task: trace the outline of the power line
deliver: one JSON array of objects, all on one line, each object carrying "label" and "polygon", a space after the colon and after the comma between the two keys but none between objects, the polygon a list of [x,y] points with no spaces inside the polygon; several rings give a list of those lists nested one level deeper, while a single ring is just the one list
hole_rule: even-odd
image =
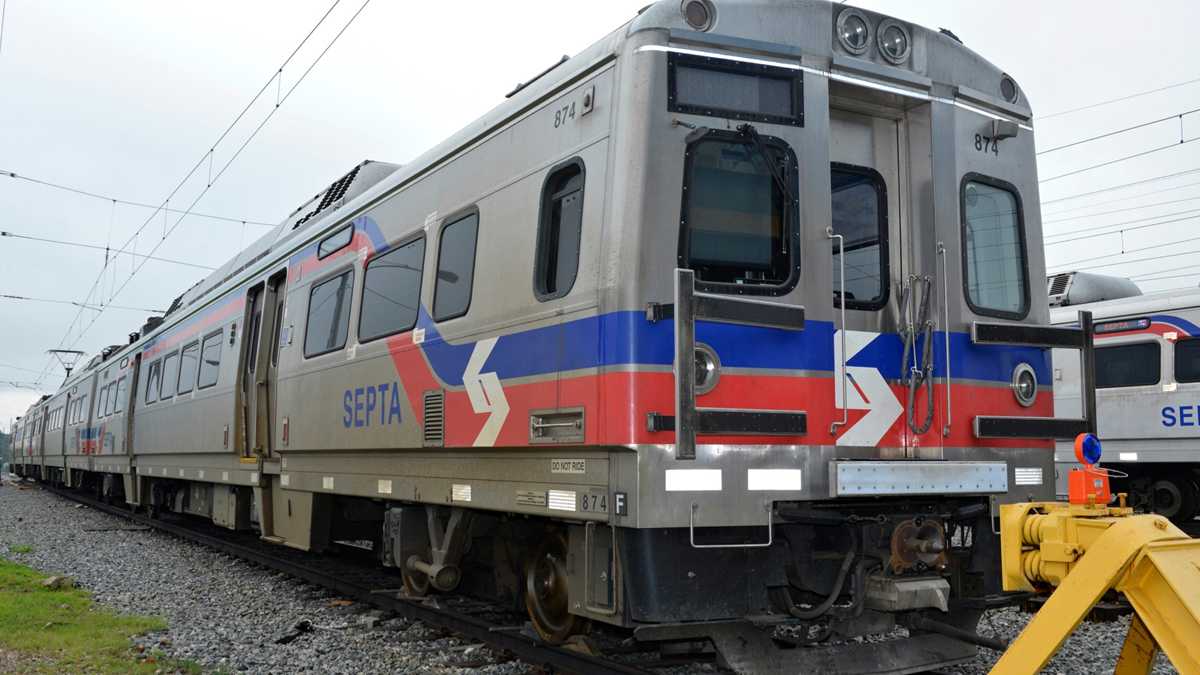
[{"label": "power line", "polygon": [[1193,271],[1193,272],[1150,278],[1145,278],[1137,279],[1140,281],[1149,282],[1169,280],[1182,278],[1186,278],[1200,276],[1200,271]]},{"label": "power line", "polygon": [[[157,207],[151,204],[126,200],[92,192],[79,188],[40,179],[33,178],[8,170],[0,169],[0,174],[15,179],[56,189],[113,203],[143,208],[157,209],[173,213],[183,213],[176,209]],[[190,214],[197,217],[224,221],[234,223],[251,224],[270,227],[276,227],[274,223],[199,213]]]},{"label": "power line", "polygon": [[1129,278],[1133,279],[1137,279],[1141,277],[1147,277],[1170,272],[1175,272],[1186,269],[1196,269],[1195,263],[1181,266],[1163,269],[1156,271],[1143,273],[1138,275],[1134,275]]},{"label": "power line", "polygon": [[1110,200],[1107,200],[1068,208],[1057,211],[1048,215],[1059,215],[1084,209],[1116,203],[1126,202],[1143,197],[1199,186],[1200,182],[1160,189]]},{"label": "power line", "polygon": [[1098,265],[1092,265],[1084,267],[1073,267],[1077,263],[1117,256],[1125,254],[1111,254],[1108,256],[1101,256],[1054,266],[1058,270],[1084,271],[1135,263],[1155,261],[1170,258],[1200,253],[1200,250],[1190,250],[1174,253],[1131,260],[1119,261]]},{"label": "power line", "polygon": [[1200,111],[1199,107],[1185,112],[1142,123],[1121,129],[1061,145],[1042,151],[1036,153],[1037,157],[1043,155],[1102,139],[1161,123],[1165,121],[1178,119],[1182,122],[1183,117]]},{"label": "power line", "polygon": [[1071,266],[1079,263],[1105,259],[1117,255],[1123,255],[1162,248],[1190,242],[1200,241],[1200,236],[1187,238],[1143,247],[1134,249],[1124,250],[1116,254],[1110,254],[1081,259],[1060,265],[1062,267]]},{"label": "power line", "polygon": [[[31,236],[5,231],[0,231],[0,237],[4,237],[82,248],[104,251],[110,251],[109,247],[92,244]],[[209,271],[213,271],[217,268],[184,261],[141,254],[131,253],[125,255],[201,269]]]},{"label": "power line", "polygon": [[1199,140],[1200,136],[1189,139],[1181,139],[1180,141],[1157,147],[1141,152],[1096,164],[1053,176],[1039,181],[1039,184],[1042,184],[1088,171],[1148,155],[1164,150],[1176,147]]},{"label": "power line", "polygon": [[[1057,237],[1086,232],[1094,233],[1086,236],[1050,242],[1046,242],[1046,246],[1097,237],[1127,231],[1135,231],[1172,223],[1194,219],[1200,217],[1200,208],[1171,214],[1165,214],[1125,222],[1067,231],[1047,236],[1053,236]],[[1141,225],[1134,227],[1121,227],[1153,219],[1174,216],[1185,216],[1176,219]],[[1117,227],[1118,229],[1106,232],[1094,232],[1108,227]]]},{"label": "power line", "polygon": [[1153,89],[1127,95],[1120,97],[1094,103],[1079,107],[1036,117],[1037,120],[1044,120],[1086,110],[1151,94],[1200,82],[1200,78],[1197,78]]},{"label": "power line", "polygon": [[1058,203],[1093,195],[1134,186],[1191,174],[1200,173],[1200,168],[1186,170],[1139,180],[1095,190],[1066,196],[1050,200],[1040,201],[1043,207],[1049,204]]},{"label": "power line", "polygon": [[[248,137],[216,174],[211,177],[210,182],[193,201],[187,210],[193,208],[205,195],[211,187],[226,171],[265,126],[283,104],[289,98],[368,5],[372,0],[365,0],[292,86],[287,91]],[[110,297],[110,300],[117,297],[144,266],[145,260],[132,272]],[[152,248],[149,253],[153,254],[179,225],[186,216],[185,212]],[[83,328],[73,344],[77,344],[99,317],[102,313],[97,313],[88,325]]]},{"label": "power line", "polygon": [[68,300],[47,299],[0,293],[0,299],[7,300],[36,302],[77,306],[86,309],[101,311],[106,308],[141,312],[157,314],[164,314],[164,310],[116,305],[90,305]]},{"label": "power line", "polygon": [[[118,254],[125,251],[128,246],[133,243],[154,218],[161,208],[166,208],[170,201],[178,192],[207,161],[211,167],[212,158],[216,148],[229,134],[232,130],[244,117],[251,108],[269,88],[273,82],[281,81],[283,70],[292,60],[338,5],[341,0],[335,0],[300,42],[278,67],[274,70],[269,78],[232,121],[218,137],[216,141],[210,144],[210,149],[204,153],[196,163],[170,192],[160,205],[133,234],[118,250]],[[66,343],[71,334],[72,330],[82,315],[82,307],[70,323],[59,345],[60,347]],[[89,301],[104,276],[107,266],[97,276],[84,299],[85,303]],[[100,315],[96,314],[88,325],[79,334],[75,339],[75,343],[82,339],[88,329],[93,325]],[[200,199],[197,197],[172,228],[172,233],[179,223],[196,204]],[[138,266],[134,269],[120,288],[123,289],[142,267]],[[201,198],[212,185],[213,179],[210,172],[205,189],[200,194]],[[267,118],[268,119],[278,110],[283,101],[278,99]],[[153,254],[170,233],[164,232],[163,236],[150,252]],[[362,10],[361,7],[351,20],[352,22]],[[316,62],[315,60],[304,75],[308,73]],[[317,61],[326,53],[322,52]],[[257,128],[251,138],[258,133]],[[110,298],[115,297],[115,292]],[[339,32],[338,37],[343,33]],[[242,148],[247,144],[243,143]]]},{"label": "power line", "polygon": [[1096,212],[1063,218],[1047,220],[1043,220],[1043,225],[1114,214],[1167,205],[1200,200],[1200,196],[1196,197],[1186,198],[1165,201],[1106,211]]},{"label": "power line", "polygon": [[5,363],[0,363],[0,368],[8,368],[33,373],[39,373],[39,371]]}]

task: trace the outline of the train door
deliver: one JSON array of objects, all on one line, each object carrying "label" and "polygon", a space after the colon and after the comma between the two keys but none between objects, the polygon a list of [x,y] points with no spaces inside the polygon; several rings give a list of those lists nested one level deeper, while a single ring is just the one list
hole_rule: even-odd
[{"label": "train door", "polygon": [[286,271],[279,271],[264,284],[257,285],[248,291],[246,320],[247,332],[239,374],[242,405],[239,410],[240,424],[239,447],[243,456],[269,456],[273,453],[274,440],[272,426],[275,401],[275,389],[278,359],[278,341],[283,318],[286,276]]},{"label": "train door", "polygon": [[878,447],[881,458],[918,457],[926,437],[938,445],[939,434],[925,436],[935,425],[931,397],[926,396],[932,364],[931,329],[936,306],[933,279],[919,274],[916,251],[920,237],[911,221],[909,160],[907,154],[909,122],[907,112],[857,98],[849,85],[846,92],[831,91],[830,148],[832,281],[835,318],[835,398],[838,409],[848,409],[847,423],[838,435],[838,446]]}]

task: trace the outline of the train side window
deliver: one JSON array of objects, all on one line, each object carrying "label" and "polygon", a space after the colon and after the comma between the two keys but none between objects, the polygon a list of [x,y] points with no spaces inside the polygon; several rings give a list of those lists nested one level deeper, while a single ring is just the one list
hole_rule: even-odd
[{"label": "train side window", "polygon": [[98,418],[102,417],[106,414],[105,409],[107,404],[108,392],[108,387],[106,385],[100,389],[100,393],[96,401],[96,405],[95,416]]},{"label": "train side window", "polygon": [[360,343],[411,329],[416,323],[418,313],[425,248],[425,240],[420,238],[407,243],[369,261],[366,266],[361,302],[358,338]]},{"label": "train side window", "polygon": [[115,411],[119,413],[125,411],[127,407],[128,397],[128,385],[126,376],[122,376],[117,382],[116,393],[116,404]]},{"label": "train side window", "polygon": [[711,131],[688,145],[685,162],[683,203],[680,222],[679,267],[693,269],[699,287],[740,293],[781,294],[796,283],[799,267],[797,218],[795,157],[785,143],[775,138],[720,131]]},{"label": "train side window", "polygon": [[539,222],[535,266],[535,292],[538,299],[542,301],[565,296],[572,288],[577,276],[581,242],[585,176],[584,166],[581,160],[575,159],[551,173],[543,187],[539,216]]},{"label": "train side window", "polygon": [[191,342],[181,350],[180,365],[180,370],[177,391],[178,394],[188,393],[192,391],[196,383],[198,367],[199,346],[199,342]]},{"label": "train side window", "polygon": [[318,246],[318,259],[322,259],[350,244],[353,238],[354,228],[353,223],[338,231],[322,240]]},{"label": "train side window", "polygon": [[162,364],[161,387],[159,398],[160,401],[166,401],[174,396],[178,380],[179,371],[178,368],[179,352],[173,352],[162,359]]},{"label": "train side window", "polygon": [[1160,346],[1158,342],[1141,342],[1135,343],[1097,348],[1095,354],[1096,388],[1112,388],[1155,385],[1160,382],[1161,365],[1160,360]]},{"label": "train side window", "polygon": [[114,381],[105,387],[107,399],[105,406],[105,417],[113,414],[116,408],[116,383]]},{"label": "train side window", "polygon": [[[838,307],[844,293],[847,309],[876,310],[886,306],[889,286],[885,281],[889,276],[886,187],[882,177],[873,169],[835,163],[831,170],[832,227],[834,232],[843,236],[841,248],[845,259],[840,261],[837,239],[833,244],[833,274],[834,306]],[[845,290],[841,286],[841,273],[842,263],[845,269]]]},{"label": "train side window", "polygon": [[304,349],[306,357],[312,357],[338,350],[344,347],[347,339],[350,308],[352,302],[353,270],[348,270],[337,276],[313,286],[310,292],[307,317]]},{"label": "train side window", "polygon": [[440,236],[438,262],[434,298],[434,321],[441,321],[458,317],[467,313],[471,301],[479,217],[477,212],[443,225]]},{"label": "train side window", "polygon": [[1178,340],[1174,346],[1174,358],[1175,364],[1174,369],[1175,381],[1182,383],[1189,383],[1200,382],[1200,338]]},{"label": "train side window", "polygon": [[144,400],[146,404],[151,404],[157,401],[159,392],[161,376],[161,361],[157,360],[149,365],[145,393],[145,398]]},{"label": "train side window", "polygon": [[963,259],[967,302],[974,313],[1012,319],[1022,319],[1028,314],[1029,302],[1025,237],[1021,204],[1015,187],[1001,181],[970,173],[963,180],[961,192]]},{"label": "train side window", "polygon": [[217,383],[219,374],[221,356],[223,331],[218,331],[205,337],[202,344],[197,389],[202,389],[213,386]]}]

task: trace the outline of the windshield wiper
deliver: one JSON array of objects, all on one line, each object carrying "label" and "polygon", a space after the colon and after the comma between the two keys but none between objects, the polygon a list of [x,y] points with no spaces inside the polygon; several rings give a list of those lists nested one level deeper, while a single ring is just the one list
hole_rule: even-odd
[{"label": "windshield wiper", "polygon": [[774,182],[784,196],[784,201],[782,217],[783,231],[781,235],[781,252],[786,255],[788,251],[788,239],[790,235],[789,215],[791,206],[795,199],[789,185],[780,170],[776,161],[767,148],[756,128],[749,124],[742,124],[737,128],[737,132],[749,145],[753,146],[765,163]]}]

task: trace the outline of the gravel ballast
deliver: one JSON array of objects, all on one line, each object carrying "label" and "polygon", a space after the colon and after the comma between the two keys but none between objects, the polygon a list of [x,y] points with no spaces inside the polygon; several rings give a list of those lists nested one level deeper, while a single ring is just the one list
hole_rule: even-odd
[{"label": "gravel ballast", "polygon": [[[325,590],[211,550],[75,504],[33,486],[18,487],[7,481],[0,489],[0,551],[6,557],[51,574],[69,574],[94,593],[97,601],[120,611],[163,616],[169,621],[169,630],[137,639],[148,655],[157,649],[172,657],[197,662],[208,670],[289,673],[473,673],[503,675],[540,671],[429,626],[386,615],[356,602],[350,604]],[[1111,672],[1128,628],[1129,616],[1110,623],[1083,623],[1042,672],[1063,674]],[[1012,641],[1029,620],[1029,615],[1012,608],[989,612],[978,627],[982,634]],[[987,673],[999,655],[983,648],[973,662],[939,672],[966,675]],[[1161,654],[1153,671],[1158,675],[1177,672]],[[30,553],[11,553],[11,546],[32,546]]]}]

